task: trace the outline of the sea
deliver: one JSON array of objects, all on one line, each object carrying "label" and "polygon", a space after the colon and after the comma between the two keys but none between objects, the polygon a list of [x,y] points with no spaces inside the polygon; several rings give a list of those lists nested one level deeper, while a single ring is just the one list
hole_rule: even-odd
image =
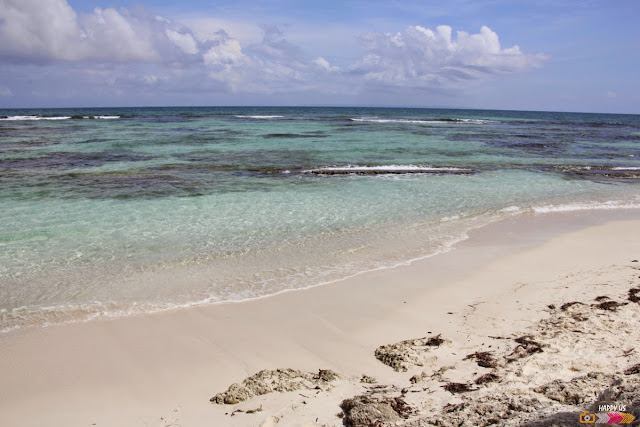
[{"label": "sea", "polygon": [[442,109],[291,107],[160,107],[156,108],[111,108],[0,110],[0,330],[5,332],[20,328],[147,313],[198,305],[243,301],[334,282],[365,271],[387,268],[452,250],[474,229],[508,217],[583,210],[640,208],[640,115]]}]

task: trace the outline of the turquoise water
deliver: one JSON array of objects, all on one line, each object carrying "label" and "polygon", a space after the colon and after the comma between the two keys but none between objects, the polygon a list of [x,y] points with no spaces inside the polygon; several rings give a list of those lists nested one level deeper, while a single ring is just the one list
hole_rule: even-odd
[{"label": "turquoise water", "polygon": [[194,304],[244,300],[333,281],[361,271],[389,266],[448,250],[470,229],[507,216],[538,214],[561,210],[640,207],[640,116],[499,111],[357,108],[125,108],[111,109],[0,110],[0,308],[3,330],[19,326],[159,310]]}]

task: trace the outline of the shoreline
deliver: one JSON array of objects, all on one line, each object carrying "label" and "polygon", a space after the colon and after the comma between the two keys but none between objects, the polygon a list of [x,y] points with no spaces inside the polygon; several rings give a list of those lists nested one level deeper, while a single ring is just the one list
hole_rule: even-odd
[{"label": "shoreline", "polygon": [[[594,271],[640,258],[640,244],[632,239],[640,229],[640,210],[625,210],[517,216],[470,231],[470,237],[448,252],[389,269],[370,271],[333,283],[244,302],[215,304],[146,315],[49,326],[45,328],[17,330],[0,335],[0,375],[5,385],[0,392],[0,409],[9,425],[172,425],[212,425],[258,425],[269,417],[284,416],[300,425],[319,419],[319,425],[338,425],[339,401],[352,397],[359,387],[349,380],[314,401],[300,405],[298,393],[273,393],[236,406],[247,409],[263,405],[264,412],[229,417],[233,407],[213,405],[207,400],[231,385],[263,369],[292,368],[311,372],[328,368],[351,380],[365,374],[375,376],[380,383],[394,384],[406,379],[372,356],[378,346],[423,336],[427,330],[467,347],[467,336],[456,328],[470,316],[469,306],[502,304],[500,316],[490,309],[479,318],[478,331],[495,328],[516,332],[545,317],[544,307],[561,297],[568,299],[580,295],[576,286],[553,295],[532,291],[529,281],[552,290],[550,282],[579,271]],[[298,407],[287,412],[283,408]]]},{"label": "shoreline", "polygon": [[[540,206],[525,210],[518,207],[504,208],[498,212],[513,213],[505,216],[480,219],[478,224],[469,223],[455,236],[450,236],[438,246],[431,248],[428,253],[418,254],[414,247],[403,257],[394,256],[392,260],[378,266],[370,265],[344,272],[337,277],[296,287],[287,287],[264,294],[243,297],[238,299],[217,300],[212,295],[204,296],[200,299],[165,302],[140,301],[120,302],[95,300],[58,305],[36,307],[26,306],[0,310],[0,335],[24,329],[39,328],[97,321],[114,320],[124,318],[153,315],[198,307],[204,307],[229,304],[240,304],[270,298],[287,293],[307,290],[348,281],[363,274],[400,268],[454,251],[477,231],[488,227],[490,231],[494,224],[526,223],[531,220],[544,223],[553,223],[555,218],[566,216],[574,216],[578,218],[591,218],[581,226],[600,222],[605,218],[624,218],[635,215],[640,216],[640,205],[597,205],[586,209],[583,205],[560,205]],[[162,271],[151,272],[147,277],[140,275],[126,280],[140,281],[147,284],[162,283],[172,280],[180,281],[182,276],[189,276],[192,280],[203,281],[203,271],[209,278],[213,272],[207,264],[174,270],[162,278]],[[190,283],[184,282],[184,286],[190,287]],[[568,223],[564,223],[568,227],[573,227]],[[449,221],[441,220],[443,224]],[[429,237],[426,233],[423,238]]]}]

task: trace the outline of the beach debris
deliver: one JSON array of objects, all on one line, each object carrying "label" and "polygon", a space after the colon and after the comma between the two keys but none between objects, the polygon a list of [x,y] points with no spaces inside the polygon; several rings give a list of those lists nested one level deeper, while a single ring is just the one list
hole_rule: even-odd
[{"label": "beach debris", "polygon": [[319,369],[319,372],[313,376],[313,380],[318,380],[322,382],[329,382],[337,380],[341,378],[341,376],[335,372],[327,369]]},{"label": "beach debris", "polygon": [[500,378],[499,376],[493,373],[488,373],[477,378],[474,382],[476,385],[480,385],[498,381]]},{"label": "beach debris", "polygon": [[377,381],[375,377],[370,376],[363,374],[360,380],[361,383],[372,384],[376,383]]},{"label": "beach debris", "polygon": [[243,380],[241,384],[237,383],[232,384],[225,392],[218,393],[209,400],[213,403],[220,404],[236,404],[256,396],[262,395],[273,392],[285,392],[303,389],[316,389],[331,382],[341,378],[340,375],[330,370],[325,370],[321,369],[317,374],[291,369],[279,369],[275,370],[263,370]]},{"label": "beach debris", "polygon": [[262,427],[272,427],[279,423],[280,422],[280,418],[276,416],[272,416],[268,418],[259,426]]},{"label": "beach debris", "polygon": [[342,401],[339,407],[343,410],[343,414],[344,425],[354,427],[375,427],[380,426],[386,423],[395,423],[408,418],[413,409],[406,403],[402,397],[376,397],[364,395],[360,395]]},{"label": "beach debris", "polygon": [[576,301],[572,301],[574,302],[568,302],[563,304],[560,308],[562,311],[566,311],[571,307],[577,304],[583,304],[583,303]]},{"label": "beach debris", "polygon": [[426,353],[433,347],[438,347],[446,342],[439,334],[433,337],[425,337],[401,341],[393,344],[384,345],[379,347],[375,350],[375,357],[383,363],[391,367],[396,371],[401,372],[406,372],[411,365],[416,366],[424,366],[427,360]]},{"label": "beach debris", "polygon": [[621,355],[617,357],[628,357],[635,352],[635,348],[629,348],[631,349],[623,350],[623,351]]},{"label": "beach debris", "polygon": [[[426,425],[454,427],[495,425],[537,427],[556,427],[576,424],[580,414],[586,410],[598,412],[597,402],[627,402],[627,408],[640,408],[640,364],[635,351],[629,344],[637,341],[637,305],[628,303],[625,286],[623,295],[595,293],[583,302],[556,303],[549,316],[542,319],[532,328],[513,337],[491,336],[492,340],[515,340],[515,347],[488,349],[483,345],[464,359],[482,360],[489,354],[499,363],[487,374],[474,375],[475,381],[461,384],[477,391],[470,393],[460,392],[452,395],[448,404],[435,413],[417,406],[411,419],[401,425],[405,427],[420,427]],[[640,303],[640,286],[629,289],[629,301]],[[432,376],[424,381],[426,392],[432,384],[426,382],[438,380],[442,384],[451,380]],[[559,369],[557,377],[547,367],[556,365]],[[636,418],[640,418],[640,409],[634,409]],[[576,357],[575,348],[585,351]],[[427,401],[433,406],[437,406],[437,402]],[[549,375],[540,375],[541,369]],[[611,349],[617,349],[614,355]]]},{"label": "beach debris", "polygon": [[411,384],[415,384],[420,382],[430,377],[429,376],[429,375],[424,372],[421,373],[413,376],[410,379]]},{"label": "beach debris", "polygon": [[476,352],[472,354],[467,355],[464,360],[475,359],[478,366],[488,368],[493,368],[497,367],[497,362],[494,358],[492,352],[483,351],[485,352]]},{"label": "beach debris", "polygon": [[618,307],[626,305],[626,303],[622,303],[615,301],[604,301],[599,304],[595,304],[594,306],[602,310],[615,311],[619,308]]},{"label": "beach debris", "polygon": [[595,400],[603,389],[613,382],[614,376],[598,372],[592,372],[586,375],[574,378],[569,381],[555,380],[542,386],[534,388],[533,391],[540,393],[552,400],[554,400],[563,404],[576,405]]},{"label": "beach debris", "polygon": [[469,384],[465,383],[462,383],[450,382],[442,386],[443,388],[453,394],[473,391],[479,390],[476,388],[472,388]]},{"label": "beach debris", "polygon": [[639,363],[630,367],[624,371],[624,374],[627,375],[640,374],[640,363]]},{"label": "beach debris", "polygon": [[367,391],[368,395],[379,394],[388,394],[392,392],[396,392],[398,388],[394,385],[387,385],[377,384],[375,385],[369,386],[367,387]]},{"label": "beach debris", "polygon": [[531,335],[526,335],[515,339],[515,340],[519,345],[515,347],[513,351],[508,355],[507,359],[507,363],[510,363],[522,358],[529,356],[536,353],[543,352],[542,347],[544,346],[538,342],[533,340]]},{"label": "beach debris", "polygon": [[442,337],[441,339],[441,334],[439,334],[435,336],[428,339],[426,343],[426,346],[433,346],[438,347],[444,343],[445,341]]}]

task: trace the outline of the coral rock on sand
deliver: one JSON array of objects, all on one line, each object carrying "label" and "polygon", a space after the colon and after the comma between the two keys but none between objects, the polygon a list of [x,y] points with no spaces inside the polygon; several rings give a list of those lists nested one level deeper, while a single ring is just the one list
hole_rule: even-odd
[{"label": "coral rock on sand", "polygon": [[569,381],[555,380],[542,386],[534,388],[535,392],[540,393],[551,399],[564,404],[576,405],[588,401],[595,399],[602,390],[603,387],[613,382],[613,376],[604,374],[599,372],[593,372],[584,376],[576,377]]},{"label": "coral rock on sand", "polygon": [[361,383],[372,384],[376,383],[377,381],[375,377],[369,376],[365,374],[363,374],[360,380]]},{"label": "coral rock on sand", "polygon": [[343,400],[340,406],[344,413],[344,425],[354,427],[369,427],[380,426],[401,421],[407,417],[410,413],[411,409],[401,397],[379,397],[360,395],[352,398]]},{"label": "coral rock on sand", "polygon": [[402,341],[392,344],[385,345],[378,347],[375,351],[375,357],[383,363],[391,367],[398,372],[406,372],[411,365],[418,366],[423,366],[427,360],[426,354],[431,347],[438,347],[446,341],[440,335],[432,337],[424,337]]},{"label": "coral rock on sand", "polygon": [[312,389],[318,386],[326,384],[341,378],[340,375],[330,370],[325,370],[321,369],[317,374],[291,369],[278,369],[276,370],[263,370],[254,375],[247,378],[240,384],[236,383],[232,384],[225,392],[217,394],[209,400],[217,404],[235,404],[246,400],[255,396],[262,395],[276,391],[281,392],[292,391],[302,389]]}]

